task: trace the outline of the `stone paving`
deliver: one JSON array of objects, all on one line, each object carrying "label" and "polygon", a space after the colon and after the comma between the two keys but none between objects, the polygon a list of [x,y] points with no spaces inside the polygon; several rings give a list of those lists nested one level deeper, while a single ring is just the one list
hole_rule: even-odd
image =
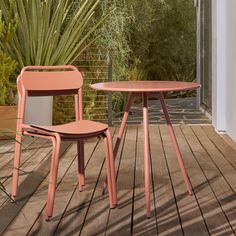
[{"label": "stone paving", "polygon": [[[196,97],[189,97],[187,98],[167,99],[165,100],[170,117],[173,124],[211,124],[211,119],[205,115],[203,111],[196,109]],[[148,100],[149,110],[149,124],[164,124],[165,120],[162,112],[160,106],[160,101],[156,100]],[[130,112],[128,122],[130,124],[137,124],[142,123],[143,118],[142,115],[142,104],[138,103],[133,105]],[[114,119],[114,123],[120,122],[120,119]]]}]

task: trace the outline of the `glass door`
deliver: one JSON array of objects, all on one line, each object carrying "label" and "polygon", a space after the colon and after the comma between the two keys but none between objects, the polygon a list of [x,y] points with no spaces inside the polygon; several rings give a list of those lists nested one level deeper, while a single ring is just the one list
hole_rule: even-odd
[{"label": "glass door", "polygon": [[200,93],[198,96],[199,101],[199,105],[200,105],[210,113],[212,109],[212,90],[211,67],[211,0],[195,0],[195,2],[197,9],[197,66],[197,74],[198,82],[200,82],[202,86]]}]

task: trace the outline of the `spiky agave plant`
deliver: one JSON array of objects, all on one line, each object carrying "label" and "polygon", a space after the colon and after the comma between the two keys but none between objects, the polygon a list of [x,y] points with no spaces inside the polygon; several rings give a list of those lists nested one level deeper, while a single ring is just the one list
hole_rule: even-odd
[{"label": "spiky agave plant", "polygon": [[13,18],[17,23],[15,34],[10,37],[0,38],[0,48],[18,62],[19,68],[28,65],[50,65],[69,64],[74,62],[78,57],[97,37],[91,37],[96,30],[108,16],[108,15],[98,20],[94,23],[92,19],[100,0],[20,0],[14,1],[10,0],[0,0],[0,8],[2,12],[2,20],[4,24],[10,24]]}]

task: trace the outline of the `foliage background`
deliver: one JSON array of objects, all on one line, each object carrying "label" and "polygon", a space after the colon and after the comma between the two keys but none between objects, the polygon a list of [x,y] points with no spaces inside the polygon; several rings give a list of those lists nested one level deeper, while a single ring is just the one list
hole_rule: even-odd
[{"label": "foliage background", "polygon": [[[50,11],[45,12],[41,6],[40,11],[35,11],[41,0],[29,1],[22,0],[14,1],[0,0],[0,5],[2,13],[1,18],[5,19],[6,23],[12,26],[14,32],[15,23],[18,23],[17,36],[10,34],[4,38],[0,38],[0,45],[3,50],[17,60],[19,66],[30,64],[41,64],[57,64],[72,63],[81,66],[78,62],[85,54],[89,55],[89,50],[83,50],[92,43],[92,47],[102,47],[107,49],[103,51],[108,61],[108,50],[112,51],[113,59],[113,80],[167,80],[194,81],[196,76],[196,41],[195,10],[193,4],[193,0],[82,0],[66,0],[59,4],[54,4],[51,13],[58,12],[58,26],[55,21],[50,27],[44,29],[42,26]],[[91,16],[87,8],[87,13],[88,20],[85,27],[80,32],[80,36],[83,41],[83,46],[79,48],[82,53],[78,53],[72,60],[68,60],[67,54],[62,52],[58,55],[58,45],[61,50],[64,42],[67,42],[66,38],[70,37],[70,33],[66,32],[66,35],[61,43],[60,40],[70,19],[75,19],[76,13],[84,2],[97,4]],[[116,113],[122,110],[126,99],[123,94],[113,93],[113,109]],[[52,44],[47,44],[51,47],[42,46],[42,42],[37,40],[38,32],[42,32],[44,36],[56,29],[60,29],[49,35],[53,38]],[[90,97],[90,101],[91,105],[86,105],[86,112],[96,106],[95,102],[98,97],[92,98],[92,92],[86,89],[86,96]],[[25,17],[25,13],[20,10],[23,5],[31,1],[29,16]],[[55,62],[46,56],[52,50],[57,50],[53,58]],[[28,38],[24,38],[31,33],[36,33],[31,36],[34,43],[29,45]],[[88,71],[94,67],[95,62],[91,62]],[[191,96],[194,94],[182,93],[181,96]],[[78,20],[71,29],[80,25]],[[27,28],[23,20],[25,20],[31,27]],[[59,0],[47,0],[51,4]],[[97,29],[90,33],[95,25]],[[42,59],[37,55],[42,52]],[[32,14],[38,17],[36,21]],[[46,17],[39,17],[39,14],[44,15]],[[9,12],[6,11],[6,5],[9,9]],[[64,54],[66,59],[61,60]],[[176,96],[176,94],[171,94],[168,96]],[[99,78],[104,81],[105,78]],[[90,82],[85,78],[86,82]],[[30,51],[25,49],[30,48]]]},{"label": "foliage background", "polygon": [[98,18],[106,14],[113,8],[113,13],[103,26],[103,27],[96,32],[101,36],[96,43],[106,45],[108,48],[113,50],[114,72],[114,78],[119,80],[130,79],[165,80],[194,81],[196,76],[196,34],[195,9],[192,0],[145,0],[141,1],[137,0],[102,0],[100,7],[100,14],[96,14]]},{"label": "foliage background", "polygon": [[[105,14],[111,9],[115,9],[106,23],[97,33],[101,36],[96,43],[106,45],[113,53],[113,80],[160,80],[195,81],[196,77],[196,34],[195,9],[192,0],[145,0],[141,1],[137,0],[103,0],[101,6],[101,13]],[[123,94],[113,93],[113,109],[116,113],[123,110],[126,98]],[[176,93],[169,93],[167,97],[186,96],[194,96],[195,92],[184,91]]]},{"label": "foliage background", "polygon": [[129,44],[132,52],[130,56],[131,64],[135,62],[131,60],[138,60],[139,62],[138,69],[145,71],[148,80],[167,80],[190,81],[194,81],[196,76],[195,63],[196,65],[196,34],[195,13],[195,9],[191,0],[145,0],[141,2],[133,0],[133,3],[129,2],[130,10],[134,16],[134,21],[132,21],[130,26],[131,32],[130,40]]}]

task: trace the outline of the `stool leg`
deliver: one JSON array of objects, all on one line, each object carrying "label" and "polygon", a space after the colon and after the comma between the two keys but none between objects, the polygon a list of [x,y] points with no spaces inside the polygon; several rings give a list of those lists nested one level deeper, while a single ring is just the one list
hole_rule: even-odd
[{"label": "stool leg", "polygon": [[143,118],[144,136],[144,160],[145,178],[145,190],[146,206],[147,216],[149,219],[151,215],[150,202],[150,153],[149,138],[148,119],[148,98],[147,93],[143,93]]},{"label": "stool leg", "polygon": [[162,93],[159,93],[159,97],[163,112],[167,123],[168,131],[172,141],[177,157],[180,169],[182,173],[187,189],[190,195],[192,195],[192,188],[187,174],[185,168],[182,157],[177,141],[172,124],[169,116],[168,111],[165,104],[164,97]]}]

